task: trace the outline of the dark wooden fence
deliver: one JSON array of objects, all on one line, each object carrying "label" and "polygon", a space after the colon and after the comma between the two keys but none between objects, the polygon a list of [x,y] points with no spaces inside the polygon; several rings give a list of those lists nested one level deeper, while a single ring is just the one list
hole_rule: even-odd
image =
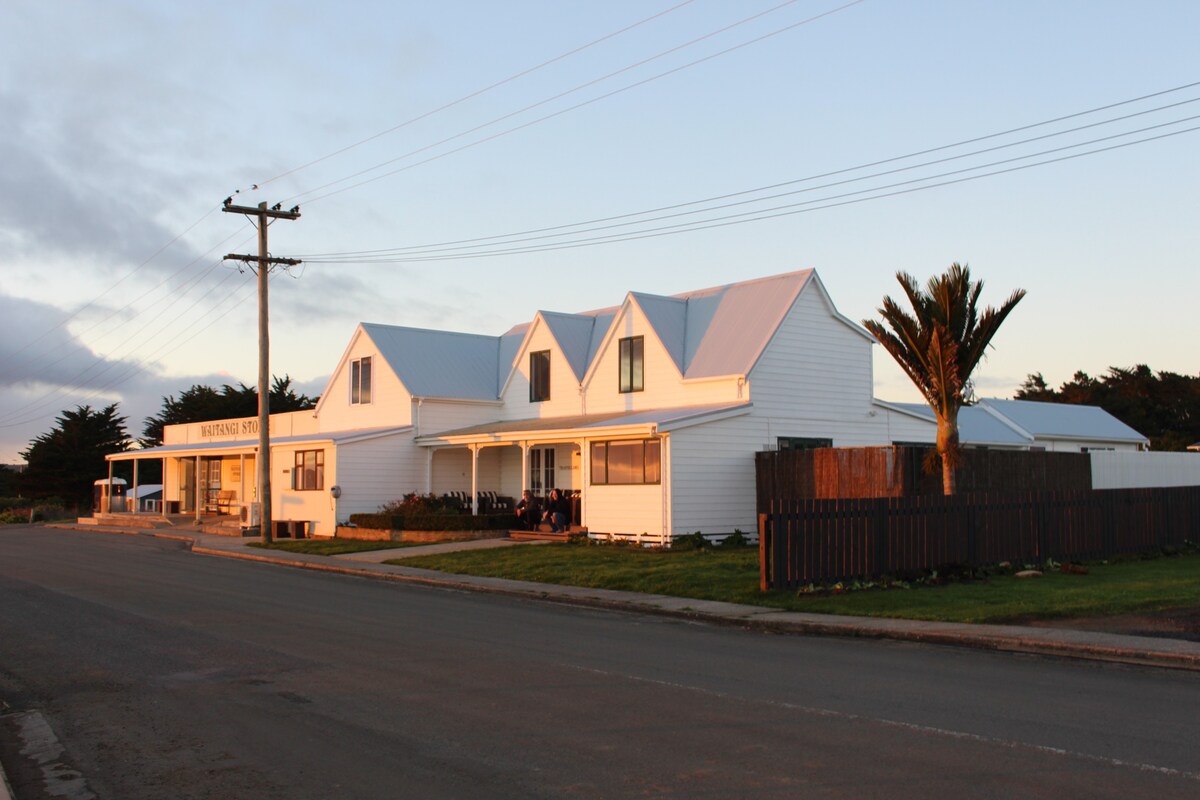
[{"label": "dark wooden fence", "polygon": [[[934,473],[925,472],[924,463],[932,448],[925,447],[874,447],[768,451],[756,454],[756,475],[759,513],[766,512],[772,499],[892,497],[942,494],[942,483],[940,467]],[[961,465],[956,471],[959,492],[1088,490],[1092,488],[1090,458],[1086,453],[1071,453],[986,450],[968,448],[963,451]]]},{"label": "dark wooden fence", "polygon": [[959,495],[844,499],[775,499],[759,515],[760,569],[762,591],[844,579],[908,574],[952,564],[1039,563],[1051,558],[1059,561],[1097,559],[1125,553],[1145,552],[1200,539],[1200,486],[1163,488],[1057,492],[972,493]]}]

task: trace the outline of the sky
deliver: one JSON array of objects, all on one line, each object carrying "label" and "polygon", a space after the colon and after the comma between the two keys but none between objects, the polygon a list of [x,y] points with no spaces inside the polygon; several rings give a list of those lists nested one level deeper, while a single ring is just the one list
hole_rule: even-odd
[{"label": "sky", "polygon": [[[874,317],[884,295],[898,295],[897,271],[925,280],[962,261],[984,282],[983,302],[998,306],[1017,287],[1029,292],[1001,329],[974,379],[979,396],[1010,397],[1027,375],[1040,371],[1050,385],[1134,363],[1195,376],[1200,370],[1195,309],[1200,285],[1200,51],[1200,2],[1043,0],[638,0],[541,0],[329,3],[6,0],[0,35],[0,463],[10,463],[66,409],[117,402],[135,437],[165,398],[196,384],[256,385],[257,375],[255,276],[222,256],[256,251],[255,229],[220,204],[300,206],[301,218],[270,226],[270,254],[305,262],[273,273],[270,292],[271,371],[318,395],[360,321],[498,335],[542,310],[572,312],[617,305],[629,291],[669,294],[815,267],[841,313],[855,322]],[[920,399],[889,356],[875,347],[875,396],[900,402]]]}]

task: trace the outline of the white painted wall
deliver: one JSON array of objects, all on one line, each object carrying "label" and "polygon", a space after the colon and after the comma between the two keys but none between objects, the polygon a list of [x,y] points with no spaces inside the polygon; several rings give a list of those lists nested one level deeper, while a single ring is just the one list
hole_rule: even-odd
[{"label": "white painted wall", "polygon": [[[505,419],[523,419],[579,415],[582,407],[578,380],[549,328],[540,317],[535,319],[530,334],[516,359],[514,371],[504,391],[502,413],[498,415]],[[529,397],[530,375],[530,353],[550,350],[550,400],[531,403]]]},{"label": "white painted wall", "polygon": [[425,478],[423,451],[414,445],[409,432],[340,445],[336,472],[331,478],[327,466],[326,482],[327,488],[335,484],[341,487],[342,494],[335,504],[337,521],[346,522],[352,513],[374,513],[383,505],[411,493],[423,493]]},{"label": "white painted wall", "polygon": [[1090,453],[1093,489],[1140,488],[1200,485],[1200,454],[1190,453],[1100,451]]},{"label": "white painted wall", "polygon": [[591,533],[602,534],[606,533],[633,535],[641,534],[660,535],[663,531],[663,487],[658,484],[648,485],[594,485],[586,487],[587,497],[585,504],[586,508],[583,523]]},{"label": "white painted wall", "polygon": [[[298,446],[271,447],[271,496],[272,518],[274,522],[291,521],[307,521],[315,523],[312,529],[313,535],[330,536],[334,535],[335,517],[334,504],[330,489],[337,474],[338,452],[331,442],[321,442]],[[297,491],[291,489],[295,455],[298,450],[322,450],[324,454],[324,488],[319,490]]]},{"label": "white painted wall", "polygon": [[497,404],[434,399],[423,399],[419,404],[414,400],[412,418],[419,427],[417,435],[428,435],[490,422],[498,418],[500,410]]},{"label": "white painted wall", "polygon": [[671,487],[672,535],[690,534],[698,530],[707,535],[731,533],[738,528],[751,537],[757,533],[754,453],[760,450],[766,427],[763,420],[745,416],[695,426],[671,432],[669,436]]},{"label": "white painted wall", "polygon": [[[401,426],[411,424],[411,410],[410,395],[367,335],[358,329],[352,340],[344,360],[338,367],[326,388],[319,405],[319,426],[321,431],[329,432],[382,427]],[[370,403],[351,405],[350,400],[350,362],[368,356],[372,357],[372,397]]]}]

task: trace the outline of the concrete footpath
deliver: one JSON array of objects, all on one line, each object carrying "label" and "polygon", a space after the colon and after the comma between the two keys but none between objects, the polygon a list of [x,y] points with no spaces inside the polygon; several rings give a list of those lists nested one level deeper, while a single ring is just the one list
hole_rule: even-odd
[{"label": "concrete footpath", "polygon": [[332,556],[316,556],[247,547],[254,539],[181,531],[171,532],[54,524],[50,527],[154,536],[182,540],[196,554],[250,560],[270,564],[374,578],[632,612],[656,614],[709,623],[731,625],[774,633],[881,638],[1200,671],[1200,643],[1166,638],[1132,636],[1077,630],[1001,625],[983,625],[827,615],[783,611],[754,606],[639,593],[450,574],[381,562],[435,553],[512,546],[535,546],[539,543],[494,539],[427,545]]}]

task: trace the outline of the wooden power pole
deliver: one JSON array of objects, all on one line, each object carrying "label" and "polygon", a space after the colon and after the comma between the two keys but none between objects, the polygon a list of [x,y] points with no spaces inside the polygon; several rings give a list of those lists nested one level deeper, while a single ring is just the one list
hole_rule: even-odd
[{"label": "wooden power pole", "polygon": [[226,198],[222,211],[230,213],[238,213],[257,218],[259,252],[257,257],[243,254],[227,254],[224,259],[252,263],[257,261],[259,342],[258,401],[258,422],[259,444],[257,462],[257,485],[261,541],[268,544],[272,539],[271,487],[270,474],[269,400],[270,384],[268,305],[268,279],[271,267],[278,264],[290,266],[301,264],[299,259],[273,258],[268,255],[268,219],[294,220],[300,217],[298,205],[287,211],[281,211],[279,205],[269,209],[264,201],[256,207],[232,205],[232,198]]}]

